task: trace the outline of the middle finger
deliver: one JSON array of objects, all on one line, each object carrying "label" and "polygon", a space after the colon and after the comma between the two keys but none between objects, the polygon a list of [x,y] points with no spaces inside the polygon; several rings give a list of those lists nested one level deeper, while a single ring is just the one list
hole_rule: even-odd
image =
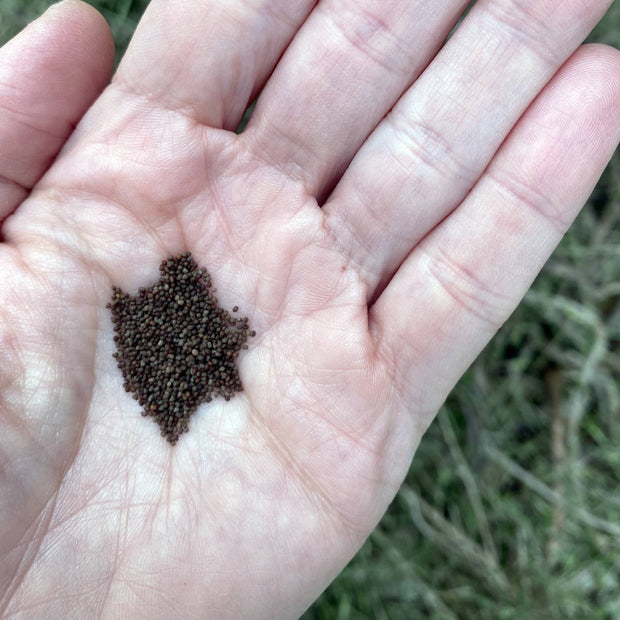
[{"label": "middle finger", "polygon": [[443,42],[466,4],[467,0],[425,1],[395,0],[377,3],[373,0],[327,0],[319,3],[290,46],[264,90],[244,136],[256,154],[269,164],[283,171],[290,177],[300,181],[309,195],[325,196],[363,141],[403,92],[421,72]]}]

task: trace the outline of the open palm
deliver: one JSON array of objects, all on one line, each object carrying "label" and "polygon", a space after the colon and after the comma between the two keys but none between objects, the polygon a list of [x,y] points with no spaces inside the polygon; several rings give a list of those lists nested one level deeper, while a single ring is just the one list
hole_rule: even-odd
[{"label": "open palm", "polygon": [[[298,616],[362,544],[396,492],[422,434],[456,380],[512,310],[591,190],[618,141],[620,96],[618,52],[599,46],[582,47],[563,65],[610,3],[602,0],[535,3],[482,0],[442,51],[436,53],[467,2],[388,2],[381,15],[373,2],[193,2],[154,0],[112,84],[103,90],[111,65],[109,35],[98,14],[74,0],[58,6],[5,47],[0,58],[0,142],[1,292],[0,325],[1,501],[0,540],[2,611],[22,617],[274,618]],[[238,360],[244,390],[229,402],[219,399],[200,407],[176,447],[171,447],[125,391],[115,362],[108,302],[112,283],[130,292],[155,281],[162,258],[188,250],[210,271],[224,307],[238,305],[258,334]],[[247,103],[262,89],[262,95],[246,132],[234,134]]]}]

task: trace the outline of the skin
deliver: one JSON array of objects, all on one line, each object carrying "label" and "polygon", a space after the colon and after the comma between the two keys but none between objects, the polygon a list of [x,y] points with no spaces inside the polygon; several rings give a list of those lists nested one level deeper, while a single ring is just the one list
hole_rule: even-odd
[{"label": "skin", "polygon": [[[452,0],[333,1],[283,0],[153,0],[111,85],[112,42],[104,21],[90,6],[69,0],[55,7],[3,48],[0,55],[0,271],[0,559],[1,614],[8,618],[295,618],[314,600],[359,548],[396,493],[424,431],[455,382],[512,311],[587,198],[620,139],[620,53],[600,45],[578,47],[611,3],[600,0],[542,2],[480,0],[447,46],[437,52],[467,2]],[[239,361],[245,391],[227,403],[220,399],[199,409],[177,447],[171,448],[122,387],[113,358],[112,327],[106,306],[112,282],[130,291],[154,281],[161,258],[187,250],[210,271],[223,306],[238,305],[258,334]],[[233,132],[249,100],[263,92],[247,130],[238,137]]]}]

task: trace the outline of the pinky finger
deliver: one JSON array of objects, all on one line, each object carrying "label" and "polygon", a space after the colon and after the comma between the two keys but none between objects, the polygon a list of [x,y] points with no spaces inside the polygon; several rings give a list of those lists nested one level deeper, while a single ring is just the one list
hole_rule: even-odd
[{"label": "pinky finger", "polygon": [[46,171],[80,119],[109,80],[113,65],[113,44],[109,28],[101,15],[94,8],[76,0],[66,0],[53,7],[0,49],[0,223],[19,206],[33,186]]},{"label": "pinky finger", "polygon": [[580,210],[616,148],[620,137],[620,55],[617,50],[590,44],[579,49],[551,81],[518,122],[488,168],[464,202],[414,248],[372,308],[371,315],[385,356],[399,361],[399,383],[409,389],[408,402],[418,403],[420,425],[426,426],[457,380],[519,303],[524,294]]}]

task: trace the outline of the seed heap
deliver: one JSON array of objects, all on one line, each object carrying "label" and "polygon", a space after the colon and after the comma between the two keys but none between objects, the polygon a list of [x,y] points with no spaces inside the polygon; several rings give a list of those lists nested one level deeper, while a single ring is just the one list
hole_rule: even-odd
[{"label": "seed heap", "polygon": [[214,396],[223,396],[226,401],[242,388],[236,363],[240,349],[247,349],[246,340],[256,332],[249,330],[248,318],[237,318],[218,305],[211,279],[206,269],[199,269],[189,253],[172,256],[160,264],[160,279],[148,288],[139,288],[137,296],[131,296],[114,285],[112,301],[107,306],[111,311],[117,351],[113,354],[124,377],[124,387],[143,408],[142,415],[153,417],[160,427],[162,433],[172,445],[176,444],[180,434],[188,431],[189,417],[201,403],[211,401]]}]

